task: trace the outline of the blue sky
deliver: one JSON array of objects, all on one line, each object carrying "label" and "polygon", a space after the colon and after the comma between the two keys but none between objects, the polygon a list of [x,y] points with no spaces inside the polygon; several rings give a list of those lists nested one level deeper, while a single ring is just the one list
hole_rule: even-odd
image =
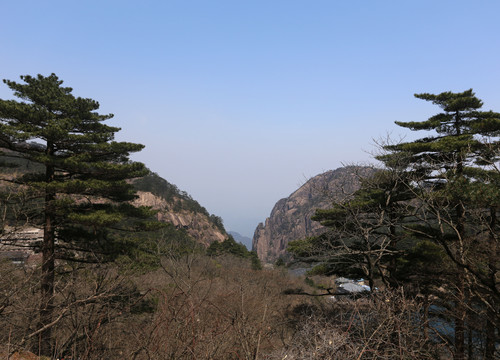
[{"label": "blue sky", "polygon": [[[345,164],[370,162],[373,140],[390,134],[394,138],[412,134],[394,125],[394,121],[419,121],[437,112],[437,107],[412,97],[414,93],[473,90],[485,103],[485,109],[500,111],[500,1],[414,1],[271,1],[188,1],[1,1],[0,77],[14,80],[23,74],[57,74],[77,95],[97,99],[101,105],[101,113],[115,113],[111,124],[122,127],[117,139],[146,144],[146,150],[134,156],[160,175],[189,193],[212,213],[222,217],[227,228],[251,237],[257,224],[267,217],[276,201],[290,194],[310,177]],[[2,83],[0,98],[11,98],[11,92]]]}]

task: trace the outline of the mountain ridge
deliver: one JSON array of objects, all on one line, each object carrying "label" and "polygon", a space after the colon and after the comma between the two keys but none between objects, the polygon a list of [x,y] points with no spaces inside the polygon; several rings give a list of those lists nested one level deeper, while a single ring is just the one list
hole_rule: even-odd
[{"label": "mountain ridge", "polygon": [[210,213],[187,193],[178,189],[176,185],[171,184],[156,173],[151,173],[142,178],[134,179],[133,184],[137,191],[138,198],[132,204],[139,206],[148,206],[157,212],[156,217],[158,221],[169,223],[179,229],[183,229],[194,239],[198,242],[206,246],[210,245],[213,241],[222,242],[228,237],[221,218]]},{"label": "mountain ridge", "polygon": [[[175,228],[185,230],[189,236],[199,243],[208,246],[214,241],[223,242],[228,236],[221,218],[210,213],[187,193],[181,190],[175,185],[162,178],[154,172],[150,172],[149,174],[141,178],[137,178],[129,180],[133,185],[137,192],[137,198],[131,202],[137,206],[147,206],[156,211],[156,217],[158,221],[172,224]],[[43,171],[43,168],[36,163],[27,160],[16,156],[16,153],[10,150],[0,148],[0,172],[7,178],[32,171]],[[6,163],[14,163],[16,166],[5,166]]]},{"label": "mountain ridge", "polygon": [[367,166],[347,166],[324,172],[313,177],[287,197],[277,201],[265,223],[259,223],[255,230],[252,242],[252,248],[263,262],[272,263],[281,257],[289,257],[286,248],[290,241],[320,234],[324,230],[320,224],[311,220],[316,210],[330,207],[333,201],[339,201],[348,196],[358,189],[360,184],[359,179],[374,172],[375,168]]},{"label": "mountain ridge", "polygon": [[228,231],[228,234],[232,236],[235,240],[236,241],[243,244],[250,250],[252,250],[252,239],[239,233],[235,231]]}]

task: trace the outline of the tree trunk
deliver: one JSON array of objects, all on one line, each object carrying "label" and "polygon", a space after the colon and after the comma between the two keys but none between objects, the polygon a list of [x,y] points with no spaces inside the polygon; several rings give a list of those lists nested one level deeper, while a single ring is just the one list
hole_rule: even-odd
[{"label": "tree trunk", "polygon": [[465,359],[465,320],[466,314],[465,297],[464,270],[460,267],[458,268],[457,281],[456,308],[455,313],[455,349],[454,360],[461,360]]},{"label": "tree trunk", "polygon": [[367,261],[368,273],[367,275],[370,288],[370,291],[373,292],[374,290],[374,275],[375,277],[374,270],[374,265],[370,255],[370,253],[369,251],[366,257]]},{"label": "tree trunk", "polygon": [[[465,281],[465,271],[463,267],[458,264],[457,269],[456,297],[455,324],[455,349],[454,360],[465,360],[465,324],[466,314]],[[460,201],[457,207],[457,223],[458,241],[456,253],[457,260],[463,263],[464,253],[463,243],[465,234],[465,209],[462,203]],[[461,169],[461,162],[459,162],[460,167]]]},{"label": "tree trunk", "polygon": [[[42,249],[42,263],[41,286],[39,329],[45,329],[39,333],[38,342],[38,354],[51,357],[53,354],[52,327],[50,325],[53,319],[54,282],[55,274],[55,241],[54,214],[53,203],[55,199],[55,193],[46,190],[44,212],[44,235]],[[46,183],[47,185],[54,180],[54,175],[55,171],[54,166],[46,165]],[[47,144],[47,155],[53,155],[53,145]]]},{"label": "tree trunk", "polygon": [[[498,245],[495,233],[496,221],[497,223],[496,214],[496,207],[492,207],[490,210],[490,227],[489,242],[488,275],[488,280],[490,284],[490,294],[492,294],[496,284],[496,275],[497,271],[496,264],[499,254]],[[486,335],[486,339],[485,360],[493,360],[495,355],[495,331],[497,326],[495,320],[497,317],[494,310],[496,307],[496,303],[494,295],[490,295],[488,298],[489,302],[489,306],[487,310]]]},{"label": "tree trunk", "polygon": [[[399,284],[396,277],[397,263],[396,255],[392,254],[388,265],[389,275],[389,281],[391,288],[396,289],[399,287]],[[396,228],[392,216],[390,216],[390,223],[389,227],[390,233],[390,251],[396,251],[397,241],[396,232]],[[390,213],[391,214],[393,210],[391,208]]]}]

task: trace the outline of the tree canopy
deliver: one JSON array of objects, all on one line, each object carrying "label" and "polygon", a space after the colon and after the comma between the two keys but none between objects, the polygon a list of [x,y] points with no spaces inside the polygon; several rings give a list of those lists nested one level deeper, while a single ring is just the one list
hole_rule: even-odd
[{"label": "tree canopy", "polygon": [[[31,207],[37,209],[38,213],[21,214],[15,219],[10,219],[14,229],[26,223],[43,227],[44,234],[41,250],[43,256],[42,263],[41,294],[39,333],[40,353],[51,356],[51,339],[50,330],[53,319],[54,269],[56,258],[69,259],[76,261],[95,261],[116,254],[119,237],[115,235],[120,231],[134,231],[149,226],[142,220],[151,215],[147,208],[135,208],[127,202],[135,198],[134,188],[126,180],[147,174],[147,170],[142,163],[131,161],[129,155],[144,148],[141,144],[114,141],[114,135],[120,128],[107,125],[103,122],[112,118],[112,114],[102,115],[98,113],[99,103],[89,98],[75,97],[71,88],[62,86],[63,82],[54,74],[47,76],[21,76],[22,83],[7,80],[3,80],[19,100],[0,100],[0,148],[5,149],[6,159],[21,159],[37,165],[27,170],[3,177],[3,181],[11,184],[18,191],[27,193]],[[12,161],[6,161],[4,165],[12,164]]]},{"label": "tree canopy", "polygon": [[451,341],[456,359],[464,359],[466,348],[466,332],[479,331],[469,319],[477,315],[477,309],[481,309],[486,331],[486,358],[493,358],[500,305],[498,274],[500,256],[498,234],[498,208],[500,199],[498,162],[500,158],[500,114],[492,111],[481,111],[483,104],[471,89],[460,93],[446,92],[438,94],[415,94],[416,98],[431,102],[441,108],[441,112],[424,121],[396,122],[399,126],[415,131],[428,131],[429,135],[413,141],[382,145],[382,153],[375,157],[386,166],[373,176],[362,181],[361,188],[344,201],[333,203],[330,209],[318,210],[314,218],[325,226],[327,231],[322,235],[290,243],[290,250],[299,260],[321,261],[321,270],[339,275],[366,276],[372,286],[376,278],[381,278],[385,284],[394,287],[416,286],[419,294],[428,300],[430,294],[441,301],[439,305],[449,309],[449,319],[453,321],[454,337]]}]

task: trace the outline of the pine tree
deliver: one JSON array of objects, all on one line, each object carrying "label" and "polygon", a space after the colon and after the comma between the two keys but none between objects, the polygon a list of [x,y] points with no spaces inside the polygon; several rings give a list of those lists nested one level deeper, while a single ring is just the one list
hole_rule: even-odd
[{"label": "pine tree", "polygon": [[[483,104],[475,95],[471,89],[461,93],[444,92],[440,94],[415,94],[417,98],[432,102],[441,108],[442,112],[424,121],[418,122],[396,122],[396,124],[414,131],[433,131],[431,135],[415,141],[385,146],[389,154],[378,158],[384,162],[391,161],[392,157],[404,155],[408,160],[408,170],[413,180],[420,188],[418,198],[425,203],[425,212],[422,216],[422,226],[415,229],[420,235],[439,243],[456,266],[455,297],[456,306],[455,321],[455,359],[465,359],[466,294],[474,289],[466,289],[466,274],[477,275],[477,280],[482,277],[478,264],[483,262],[474,251],[473,243],[480,238],[480,234],[486,228],[493,228],[472,220],[475,211],[484,214],[485,205],[491,209],[496,207],[498,197],[493,196],[488,204],[479,205],[475,193],[492,192],[492,167],[498,157],[500,146],[497,138],[500,133],[500,114],[490,111],[479,111]],[[493,241],[491,251],[498,253],[498,241]],[[489,290],[498,292],[493,285]],[[490,219],[496,218],[493,211]]]},{"label": "pine tree", "polygon": [[139,222],[124,221],[127,216],[148,216],[147,209],[136,209],[126,203],[136,197],[132,186],[125,180],[145,175],[147,171],[143,164],[130,161],[128,154],[142,150],[143,145],[125,142],[114,142],[114,134],[121,129],[103,124],[114,115],[98,115],[99,103],[94,100],[73,96],[71,88],[62,86],[63,81],[54,74],[48,76],[21,76],[23,84],[7,80],[3,81],[21,101],[11,100],[0,100],[0,148],[8,149],[9,159],[21,158],[35,165],[30,170],[4,179],[16,185],[18,189],[29,189],[31,193],[31,203],[36,205],[40,212],[26,220],[32,221],[43,227],[40,317],[38,331],[39,354],[52,356],[51,329],[54,319],[53,312],[55,269],[55,258],[63,258],[78,261],[98,261],[100,256],[109,257],[117,250],[109,229],[113,227],[115,232],[119,230],[135,230],[141,226]]},{"label": "pine tree", "polygon": [[399,244],[402,237],[398,224],[407,215],[410,205],[406,202],[411,196],[411,192],[403,181],[396,167],[378,171],[368,177],[361,179],[361,188],[344,201],[333,203],[331,209],[317,210],[312,220],[318,221],[328,229],[328,233],[318,237],[309,239],[311,245],[319,247],[315,250],[325,254],[326,250],[329,255],[326,268],[329,272],[348,277],[363,277],[368,279],[371,288],[374,289],[374,279],[379,276],[387,286],[397,287],[396,270],[396,259],[402,253]]}]

